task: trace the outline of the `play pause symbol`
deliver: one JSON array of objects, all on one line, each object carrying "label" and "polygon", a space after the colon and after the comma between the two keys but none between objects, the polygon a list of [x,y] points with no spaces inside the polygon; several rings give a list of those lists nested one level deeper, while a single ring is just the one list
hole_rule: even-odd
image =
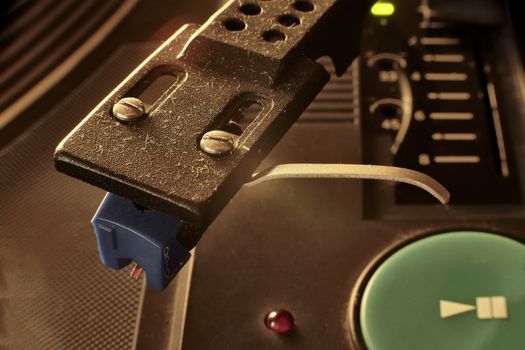
[{"label": "play pause symbol", "polygon": [[505,297],[501,296],[493,296],[491,297],[476,297],[476,306],[445,300],[440,300],[440,314],[441,318],[447,318],[469,312],[476,310],[478,319],[508,319],[507,301]]}]

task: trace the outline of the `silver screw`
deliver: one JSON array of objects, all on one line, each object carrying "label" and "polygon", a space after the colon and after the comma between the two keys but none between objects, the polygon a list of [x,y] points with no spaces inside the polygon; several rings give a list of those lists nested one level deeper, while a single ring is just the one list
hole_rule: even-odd
[{"label": "silver screw", "polygon": [[140,99],[133,97],[127,97],[123,98],[113,105],[112,110],[113,115],[120,121],[125,122],[132,122],[137,120],[141,118],[146,115],[146,107],[144,103]]},{"label": "silver screw", "polygon": [[219,156],[227,154],[232,152],[236,147],[239,136],[222,130],[211,130],[203,135],[200,141],[200,146],[203,151],[210,155]]}]

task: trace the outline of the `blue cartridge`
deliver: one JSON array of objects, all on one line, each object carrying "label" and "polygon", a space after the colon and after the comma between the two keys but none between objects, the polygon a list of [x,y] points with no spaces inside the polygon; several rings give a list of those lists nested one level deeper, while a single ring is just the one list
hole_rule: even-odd
[{"label": "blue cartridge", "polygon": [[187,249],[177,240],[177,235],[184,227],[183,223],[175,218],[159,212],[141,207],[133,202],[109,192],[103,200],[92,221],[96,236],[100,255],[103,264],[114,269],[121,269],[133,261],[143,268],[146,274],[147,285],[152,288],[161,291],[166,287],[191,256]]}]

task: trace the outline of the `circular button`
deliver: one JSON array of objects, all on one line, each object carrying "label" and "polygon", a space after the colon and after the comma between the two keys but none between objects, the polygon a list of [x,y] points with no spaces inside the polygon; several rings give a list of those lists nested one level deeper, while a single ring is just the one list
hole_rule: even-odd
[{"label": "circular button", "polygon": [[514,240],[493,234],[477,232],[452,232],[422,239],[399,250],[390,257],[375,271],[365,289],[360,309],[360,323],[363,337],[369,350],[450,349],[472,350],[487,349],[525,349],[525,245]]}]

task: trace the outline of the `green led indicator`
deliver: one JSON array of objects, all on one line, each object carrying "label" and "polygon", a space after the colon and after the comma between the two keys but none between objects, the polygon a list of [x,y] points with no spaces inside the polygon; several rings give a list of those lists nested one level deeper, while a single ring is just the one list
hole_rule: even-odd
[{"label": "green led indicator", "polygon": [[391,3],[390,2],[378,1],[372,6],[371,11],[372,15],[377,16],[391,16],[395,11],[395,6]]}]

